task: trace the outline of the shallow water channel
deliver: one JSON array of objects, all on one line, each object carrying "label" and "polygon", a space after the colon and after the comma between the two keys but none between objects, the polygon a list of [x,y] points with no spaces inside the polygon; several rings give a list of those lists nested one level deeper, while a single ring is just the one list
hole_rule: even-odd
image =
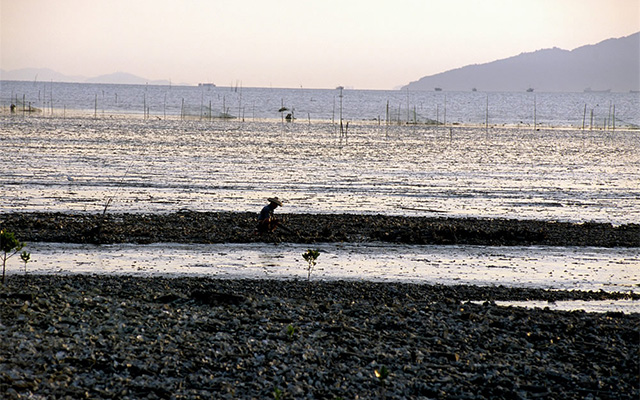
[{"label": "shallow water channel", "polygon": [[[438,284],[464,284],[484,286],[504,286],[566,290],[584,290],[640,293],[640,271],[639,250],[635,248],[556,247],[419,246],[372,243],[334,243],[312,245],[321,252],[311,273],[311,280],[355,280],[392,281]],[[42,243],[30,243],[28,250],[33,255],[27,272],[41,274],[60,273],[120,274],[146,276],[204,276],[222,278],[236,278],[307,279],[308,267],[302,255],[310,245],[284,243],[280,244],[185,244],[165,243],[145,245],[122,244],[97,246],[80,244]],[[640,312],[640,301],[604,301],[543,303],[539,302],[511,302],[507,304],[567,310],[579,309],[598,312],[615,311]],[[12,259],[10,273],[23,273],[18,260]]]}]

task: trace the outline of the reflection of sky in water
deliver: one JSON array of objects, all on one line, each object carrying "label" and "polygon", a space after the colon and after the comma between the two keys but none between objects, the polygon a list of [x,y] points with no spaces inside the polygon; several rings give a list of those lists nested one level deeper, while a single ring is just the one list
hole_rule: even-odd
[{"label": "reflection of sky in water", "polygon": [[372,123],[350,123],[347,140],[337,136],[331,123],[221,122],[144,121],[135,119],[13,119],[3,126],[3,155],[0,166],[5,173],[0,178],[0,211],[63,211],[101,212],[108,197],[114,196],[109,212],[168,212],[186,209],[205,211],[258,211],[268,196],[276,195],[288,201],[282,212],[361,213],[522,218],[623,223],[640,222],[640,169],[637,155],[640,150],[640,133],[627,131],[610,132],[570,130],[490,129],[454,127],[450,129],[419,126],[382,126]]},{"label": "reflection of sky in water", "polygon": [[[637,249],[620,248],[544,247],[429,246],[374,244],[317,244],[312,246],[321,251],[317,266],[312,273],[312,279],[331,280],[335,279],[415,282],[445,284],[464,284],[554,289],[629,292],[640,292],[640,266]],[[107,245],[99,246],[72,244],[30,243],[28,247],[33,259],[29,266],[30,273],[79,273],[151,275],[183,275],[225,278],[288,278],[307,279],[306,263],[302,257],[309,245],[287,244],[197,244]],[[16,260],[9,273],[22,273]],[[634,303],[635,311],[640,313],[640,307]]]}]

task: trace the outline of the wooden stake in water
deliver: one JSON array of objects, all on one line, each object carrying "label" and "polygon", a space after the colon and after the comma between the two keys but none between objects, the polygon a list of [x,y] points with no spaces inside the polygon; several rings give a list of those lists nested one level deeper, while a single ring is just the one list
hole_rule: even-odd
[{"label": "wooden stake in water", "polygon": [[342,114],[343,108],[343,90],[341,86],[340,89],[340,95],[339,93],[340,103],[339,115],[340,121],[340,134],[342,138],[343,132],[343,112]]},{"label": "wooden stake in water", "polygon": [[583,116],[582,130],[586,129],[585,128],[586,114],[587,109],[587,105],[585,102]]},{"label": "wooden stake in water", "polygon": [[388,137],[388,129],[390,120],[389,109],[389,100],[387,100],[386,107],[386,121],[385,132],[385,136]]},{"label": "wooden stake in water", "polygon": [[488,133],[488,122],[489,118],[488,114],[489,106],[488,108],[489,103],[488,96],[487,94],[486,98],[485,123],[485,129]]},{"label": "wooden stake in water", "polygon": [[50,105],[51,115],[52,117],[54,113],[53,98],[53,83],[51,80],[50,93]]},{"label": "wooden stake in water", "polygon": [[335,133],[336,128],[335,121],[335,107],[336,109],[335,94],[333,97],[332,120],[332,125],[334,128],[334,135]]},{"label": "wooden stake in water", "polygon": [[447,99],[445,94],[444,99],[444,109],[443,124],[446,125],[446,109],[447,111],[446,107],[447,101],[446,101]]},{"label": "wooden stake in water", "polygon": [[534,120],[534,132],[537,128],[537,103],[536,96],[534,96],[534,116],[533,114]]},{"label": "wooden stake in water", "polygon": [[406,90],[407,98],[407,114],[406,123],[409,124],[410,120],[410,114],[409,97],[409,91],[408,86]]},{"label": "wooden stake in water", "polygon": [[204,89],[202,89],[201,92],[201,98],[200,115],[200,120],[204,119],[203,118],[204,99]]},{"label": "wooden stake in water", "polygon": [[615,104],[613,105],[612,116],[612,130],[615,131]]},{"label": "wooden stake in water", "polygon": [[[242,116],[242,122],[244,122],[244,109],[242,106],[242,82],[240,82],[240,89],[238,99],[239,99],[238,108],[238,117],[240,118],[241,114]],[[238,82],[238,81],[236,81],[236,90],[237,92]],[[242,110],[242,115],[241,112],[241,108]]]}]

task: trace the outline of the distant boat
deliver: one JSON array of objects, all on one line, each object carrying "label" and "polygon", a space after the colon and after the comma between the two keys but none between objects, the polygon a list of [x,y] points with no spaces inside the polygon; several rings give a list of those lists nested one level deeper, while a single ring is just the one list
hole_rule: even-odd
[{"label": "distant boat", "polygon": [[437,87],[436,86],[435,91],[442,91],[442,88]]},{"label": "distant boat", "polygon": [[533,88],[529,88],[525,91],[528,92],[534,92],[534,89]]},{"label": "distant boat", "polygon": [[477,92],[477,88],[473,87],[475,88],[472,88],[472,92]]},{"label": "distant boat", "polygon": [[211,88],[216,87],[216,85],[212,83],[198,83],[198,86],[201,87]]},{"label": "distant boat", "polygon": [[585,88],[584,91],[586,93],[610,93],[611,91],[611,89],[601,90],[593,90],[589,87],[590,88]]}]

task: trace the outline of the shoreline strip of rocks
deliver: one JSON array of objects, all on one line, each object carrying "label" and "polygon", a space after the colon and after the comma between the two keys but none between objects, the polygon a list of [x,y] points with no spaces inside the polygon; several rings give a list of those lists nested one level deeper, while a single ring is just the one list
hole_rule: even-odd
[{"label": "shoreline strip of rocks", "polygon": [[273,234],[259,235],[255,230],[257,214],[245,212],[203,212],[181,211],[167,214],[138,214],[134,213],[108,214],[49,213],[43,212],[0,214],[0,228],[14,232],[21,241],[33,242],[92,243],[138,243],[143,244],[161,242],[194,243],[227,243],[280,242],[303,243],[336,242],[382,242],[412,244],[431,244],[442,245],[457,244],[501,246],[522,245],[620,247],[640,247],[640,224],[628,224],[617,226],[607,223],[584,222],[579,223],[533,220],[462,218],[340,214],[279,214],[287,223]]},{"label": "shoreline strip of rocks", "polygon": [[[12,276],[8,285],[0,287],[0,393],[2,398],[90,398],[94,399],[245,398],[434,398],[501,399],[560,398],[637,399],[640,394],[638,377],[640,365],[640,314],[568,312],[495,306],[494,299],[549,298],[546,290],[339,281],[333,282],[257,280],[230,280],[207,278],[149,278],[87,275],[43,276]],[[467,300],[486,300],[481,305]]]}]

